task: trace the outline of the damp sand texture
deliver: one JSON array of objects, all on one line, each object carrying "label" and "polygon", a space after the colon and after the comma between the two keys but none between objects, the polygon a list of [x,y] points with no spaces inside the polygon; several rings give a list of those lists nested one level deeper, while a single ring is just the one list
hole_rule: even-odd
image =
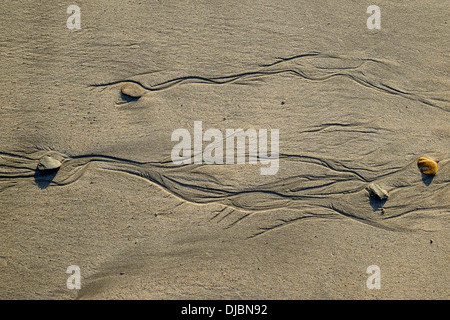
[{"label": "damp sand texture", "polygon": [[[13,7],[6,3],[0,4],[0,30],[3,89],[0,94],[0,298],[20,299],[134,299],[444,299],[449,297],[450,126],[447,4],[439,0],[422,3],[381,3],[381,30],[369,30],[366,25],[368,5],[351,1],[260,1],[252,3],[214,1],[129,3],[126,7],[115,1],[78,2],[81,12],[81,30],[70,30],[66,28],[67,4],[23,2]],[[279,171],[274,175],[261,176],[259,164],[197,164],[175,165],[171,160],[173,130],[183,128],[193,134],[194,121],[202,121],[204,130],[213,128],[223,133],[228,129],[279,129]],[[67,290],[67,268],[74,264],[81,268],[81,290]],[[368,266],[378,265],[382,274],[380,290],[367,288]]]}]

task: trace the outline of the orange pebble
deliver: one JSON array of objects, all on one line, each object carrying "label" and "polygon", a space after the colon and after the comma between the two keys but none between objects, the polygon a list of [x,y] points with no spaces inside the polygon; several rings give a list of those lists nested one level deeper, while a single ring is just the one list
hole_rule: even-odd
[{"label": "orange pebble", "polygon": [[431,159],[424,157],[420,157],[418,160],[417,164],[423,174],[430,175],[434,175],[437,173],[438,169],[438,163],[435,161]]}]

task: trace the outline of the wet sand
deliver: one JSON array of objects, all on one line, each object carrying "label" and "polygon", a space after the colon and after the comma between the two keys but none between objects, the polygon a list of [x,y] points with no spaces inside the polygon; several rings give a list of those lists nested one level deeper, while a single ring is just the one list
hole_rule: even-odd
[{"label": "wet sand", "polygon": [[[147,2],[80,1],[81,30],[67,29],[67,3],[24,1],[16,5],[0,4],[1,79],[0,116],[0,299],[449,299],[450,127],[448,5],[442,1],[381,2],[381,30],[369,30],[366,25],[368,3],[345,1],[263,1],[244,3],[239,1]],[[279,131],[279,154],[275,174],[262,175],[266,158],[246,148],[245,164],[195,163],[194,128],[199,121],[203,134],[212,128],[225,136],[228,129]],[[175,164],[172,160],[174,130],[185,129],[192,135],[191,163]],[[68,290],[66,269],[75,264],[81,270],[81,290]],[[373,264],[381,269],[381,289],[368,289],[366,269]],[[416,163],[421,156],[436,160],[439,166],[436,175],[424,175]],[[387,195],[383,200],[367,190],[374,185]],[[53,159],[39,165],[46,155]]]}]

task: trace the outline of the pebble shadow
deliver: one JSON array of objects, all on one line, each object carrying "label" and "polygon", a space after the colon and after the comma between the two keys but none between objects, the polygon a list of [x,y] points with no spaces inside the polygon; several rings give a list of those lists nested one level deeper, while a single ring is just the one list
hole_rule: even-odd
[{"label": "pebble shadow", "polygon": [[425,185],[428,186],[431,184],[435,176],[434,175],[430,175],[422,174],[422,180]]},{"label": "pebble shadow", "polygon": [[48,187],[56,175],[58,171],[58,169],[48,170],[44,170],[46,171],[36,169],[35,171],[34,178],[35,182],[40,189],[44,189]]}]

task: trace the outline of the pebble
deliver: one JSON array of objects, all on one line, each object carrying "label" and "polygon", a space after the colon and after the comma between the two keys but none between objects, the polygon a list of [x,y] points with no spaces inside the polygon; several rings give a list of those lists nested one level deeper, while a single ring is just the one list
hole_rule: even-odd
[{"label": "pebble", "polygon": [[417,164],[422,173],[426,175],[434,175],[437,173],[438,169],[438,163],[434,160],[424,157],[420,157],[418,160]]},{"label": "pebble", "polygon": [[145,94],[145,92],[147,91],[137,84],[129,82],[126,83],[124,83],[121,87],[121,93],[130,97],[136,98],[140,98],[141,96]]},{"label": "pebble", "polygon": [[41,170],[53,170],[58,168],[61,166],[61,162],[58,160],[47,155],[41,158],[38,165],[38,169]]},{"label": "pebble", "polygon": [[389,197],[389,193],[378,185],[374,183],[372,183],[366,188],[371,196],[376,198],[380,200],[387,200]]}]

